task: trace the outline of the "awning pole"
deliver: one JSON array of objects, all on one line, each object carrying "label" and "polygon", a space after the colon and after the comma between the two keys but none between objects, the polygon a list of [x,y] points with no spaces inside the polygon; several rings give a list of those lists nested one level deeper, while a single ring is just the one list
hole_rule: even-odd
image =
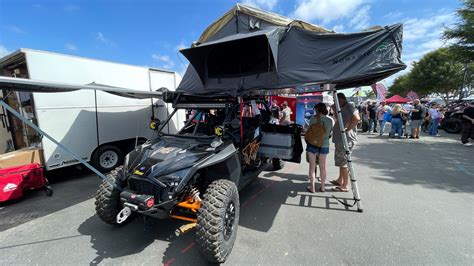
[{"label": "awning pole", "polygon": [[69,154],[75,159],[84,165],[96,174],[102,179],[109,183],[113,187],[117,188],[121,191],[122,189],[112,182],[103,174],[87,162],[70,150],[57,141],[30,121],[25,118],[20,114],[13,108],[9,106],[6,102],[5,103],[1,97],[0,100],[0,105],[6,109],[16,117],[26,124],[32,128],[37,132],[48,139],[54,143],[64,151]]},{"label": "awning pole", "polygon": [[[346,153],[348,165],[349,175],[351,182],[351,187],[354,199],[354,202],[357,206],[357,210],[362,213],[363,210],[361,205],[361,201],[358,189],[358,187],[354,171],[352,163],[351,155],[351,151],[349,149],[347,138],[347,134],[344,129],[345,128],[342,116],[341,108],[339,104],[339,101],[337,97],[337,91],[334,84],[324,86],[329,86],[333,93],[334,102],[336,107],[337,116],[337,120],[339,124],[339,127],[341,131],[342,139],[344,148]],[[347,206],[347,205],[341,202],[342,203]]]}]

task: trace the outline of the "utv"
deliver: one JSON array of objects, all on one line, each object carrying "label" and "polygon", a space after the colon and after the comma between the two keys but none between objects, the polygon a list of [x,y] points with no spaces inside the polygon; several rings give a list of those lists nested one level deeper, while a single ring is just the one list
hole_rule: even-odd
[{"label": "utv", "polygon": [[[187,96],[179,96],[172,99],[174,109],[163,124],[158,122],[157,137],[137,147],[126,156],[123,166],[117,168],[108,175],[109,181],[104,181],[99,187],[96,197],[96,212],[104,222],[115,225],[122,225],[130,216],[143,215],[161,219],[173,218],[190,222],[176,231],[178,233],[196,227],[196,241],[201,251],[210,262],[223,263],[231,252],[236,236],[240,208],[238,192],[256,178],[270,163],[276,171],[283,167],[283,160],[300,163],[302,151],[301,134],[302,127],[296,124],[285,126],[270,124],[272,120],[271,111],[261,98],[233,98],[205,99]],[[173,115],[184,110],[191,114],[182,128],[175,134],[167,134],[161,131],[170,122]]]}]

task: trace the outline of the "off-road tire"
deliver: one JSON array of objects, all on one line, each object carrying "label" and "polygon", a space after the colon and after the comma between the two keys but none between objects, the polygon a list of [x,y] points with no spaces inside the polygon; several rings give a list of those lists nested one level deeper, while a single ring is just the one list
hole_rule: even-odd
[{"label": "off-road tire", "polygon": [[460,133],[462,129],[462,122],[460,119],[454,118],[448,118],[450,119],[443,120],[442,125],[443,128],[447,133],[456,134]]},{"label": "off-road tire", "polygon": [[120,191],[109,183],[117,184],[118,176],[122,171],[123,165],[113,170],[107,175],[108,181],[103,180],[97,191],[95,198],[96,212],[100,219],[106,223],[114,225],[119,225],[116,221],[117,214],[121,211],[122,207],[120,201]]},{"label": "off-road tire", "polygon": [[273,158],[272,161],[273,170],[277,171],[283,169],[285,165],[285,161],[282,160],[278,158]]},{"label": "off-road tire", "polygon": [[[204,194],[201,207],[198,213],[196,229],[196,242],[204,256],[212,263],[223,263],[232,250],[235,241],[239,219],[239,209],[240,211],[238,190],[234,182],[223,179],[213,181],[209,186]],[[233,206],[234,218],[232,224],[232,228],[226,237],[226,214],[229,214],[229,208]]]}]

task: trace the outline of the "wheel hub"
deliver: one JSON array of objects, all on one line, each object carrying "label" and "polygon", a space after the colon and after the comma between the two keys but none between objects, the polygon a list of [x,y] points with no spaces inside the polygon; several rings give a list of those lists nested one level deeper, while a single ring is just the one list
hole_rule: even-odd
[{"label": "wheel hub", "polygon": [[230,202],[226,210],[225,216],[224,219],[224,236],[225,240],[228,240],[231,236],[234,229],[235,217],[235,206],[234,202]]},{"label": "wheel hub", "polygon": [[112,151],[107,151],[103,153],[102,153],[100,157],[99,158],[100,166],[104,168],[111,168],[118,163],[118,155],[116,152]]}]

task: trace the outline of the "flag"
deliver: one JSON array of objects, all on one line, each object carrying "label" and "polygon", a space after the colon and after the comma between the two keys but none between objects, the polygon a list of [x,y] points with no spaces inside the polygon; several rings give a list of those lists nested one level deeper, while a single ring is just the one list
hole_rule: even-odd
[{"label": "flag", "polygon": [[383,84],[384,83],[377,83],[375,86],[377,98],[377,101],[382,102],[380,101],[384,101],[386,96],[387,90]]}]

